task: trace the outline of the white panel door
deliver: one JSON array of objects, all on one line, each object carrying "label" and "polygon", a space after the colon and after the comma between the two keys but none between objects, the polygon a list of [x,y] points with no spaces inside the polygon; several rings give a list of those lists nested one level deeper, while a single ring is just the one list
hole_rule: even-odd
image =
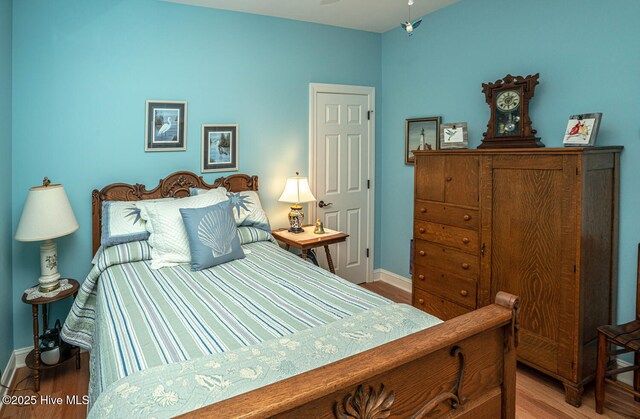
[{"label": "white panel door", "polygon": [[[316,110],[315,191],[317,214],[327,228],[341,231],[350,235],[346,242],[330,246],[330,249],[337,275],[354,283],[367,282],[367,248],[369,241],[370,222],[369,195],[368,182],[369,178],[370,134],[368,117],[368,96],[363,94],[318,93],[316,97]],[[327,267],[326,255],[321,250],[317,252],[321,266]]]}]

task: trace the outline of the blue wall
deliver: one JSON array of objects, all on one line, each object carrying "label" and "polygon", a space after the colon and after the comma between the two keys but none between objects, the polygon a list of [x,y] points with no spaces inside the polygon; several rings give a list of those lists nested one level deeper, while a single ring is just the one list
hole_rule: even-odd
[{"label": "blue wall", "polygon": [[[380,86],[380,34],[351,30],[287,20],[180,5],[152,0],[63,0],[21,0],[14,5],[13,118],[13,216],[13,227],[17,225],[29,187],[40,183],[44,175],[64,185],[81,227],[75,234],[58,240],[60,273],[83,280],[90,268],[91,248],[90,190],[117,181],[141,182],[154,187],[160,177],[178,169],[199,172],[201,123],[239,123],[239,172],[259,175],[262,201],[275,225],[286,224],[287,205],[276,203],[286,178],[298,170],[306,174],[308,167],[308,95],[310,82]],[[144,153],[144,112],[146,99],[188,100],[187,152]],[[18,298],[25,288],[38,281],[39,245],[14,242],[14,333],[16,348],[30,345],[30,310]],[[206,174],[205,179],[211,182],[222,174]],[[58,304],[58,317],[64,317],[65,306]]]},{"label": "blue wall", "polygon": [[[597,111],[605,112],[599,145],[623,144],[622,173],[620,271],[620,317],[631,318],[634,304],[636,243],[640,238],[640,225],[632,219],[640,201],[637,184],[640,147],[635,107],[640,93],[639,3],[633,0],[602,1],[592,0],[540,1],[508,0],[464,0],[428,16],[411,39],[399,29],[381,35],[293,21],[171,4],[154,0],[47,1],[23,0],[13,6],[13,153],[12,230],[0,237],[12,237],[29,187],[38,184],[45,175],[65,185],[80,224],[80,231],[58,241],[61,273],[83,280],[90,265],[90,193],[93,188],[115,181],[143,182],[152,187],[165,174],[180,168],[199,172],[201,123],[240,123],[240,172],[256,173],[261,179],[261,195],[274,224],[283,224],[287,207],[276,202],[286,177],[299,168],[305,173],[308,163],[308,82],[372,85],[377,87],[376,266],[407,277],[411,223],[396,222],[412,218],[413,168],[404,164],[404,118],[441,115],[445,122],[468,121],[471,147],[478,146],[489,115],[480,84],[511,74],[541,73],[541,83],[530,106],[533,121],[547,147],[559,147],[569,114]],[[143,152],[145,99],[188,100],[188,152],[148,153]],[[13,295],[15,348],[30,345],[29,309],[18,300],[23,290],[38,278],[38,245],[13,242]],[[1,0],[0,55],[10,57],[11,32],[4,23],[11,11],[10,1]],[[10,69],[0,65],[0,89],[9,89]],[[11,103],[3,101],[0,126],[12,123],[3,108]],[[0,170],[9,170],[11,163],[4,152],[0,158]],[[0,242],[0,258],[8,257],[7,240]],[[0,228],[9,211],[0,204]],[[65,305],[59,304],[57,317],[64,317]],[[0,268],[8,272],[11,266],[0,259]],[[223,174],[208,174],[204,178],[210,181]],[[0,337],[12,333],[0,328]]]},{"label": "blue wall", "polygon": [[384,155],[381,166],[383,183],[378,191],[382,198],[382,222],[378,225],[381,248],[380,267],[408,277],[409,240],[412,234],[410,222],[392,222],[396,220],[410,220],[412,216],[413,182],[413,166],[404,166],[404,120],[409,117],[442,116],[444,122],[469,122],[470,147],[479,145],[489,117],[489,110],[481,90],[481,83],[499,79],[507,74],[524,75],[541,72],[541,82],[531,103],[531,115],[534,125],[547,147],[561,147],[563,134],[569,115],[578,113],[603,112],[603,123],[598,140],[598,145],[625,145],[622,155],[620,233],[619,316],[625,320],[632,318],[635,306],[635,267],[637,244],[640,239],[640,224],[636,219],[640,203],[639,169],[640,151],[638,120],[638,99],[640,95],[640,2],[633,0],[604,1],[600,0],[465,0],[428,16],[410,39],[400,30],[389,31],[382,36],[383,126],[379,154]]},{"label": "blue wall", "polygon": [[[0,0],[0,138],[0,146],[3,150],[0,154],[0,181],[0,196],[11,197],[11,116],[12,90],[11,86],[12,62],[12,0]],[[12,281],[12,260],[11,256],[12,236],[11,204],[10,199],[1,199],[0,204],[0,286],[2,290],[0,294],[0,351],[0,370],[4,368],[13,349],[13,325],[11,321],[13,300],[11,291]]]}]

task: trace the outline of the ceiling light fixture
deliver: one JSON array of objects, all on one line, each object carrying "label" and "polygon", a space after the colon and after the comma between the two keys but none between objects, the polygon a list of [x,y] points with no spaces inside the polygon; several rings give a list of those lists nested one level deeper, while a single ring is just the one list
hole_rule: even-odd
[{"label": "ceiling light fixture", "polygon": [[421,24],[422,20],[423,19],[419,19],[413,22],[411,20],[411,7],[414,3],[414,0],[408,0],[409,12],[409,18],[406,22],[402,23],[401,22],[401,27],[407,32],[409,36],[413,36],[413,31]]}]

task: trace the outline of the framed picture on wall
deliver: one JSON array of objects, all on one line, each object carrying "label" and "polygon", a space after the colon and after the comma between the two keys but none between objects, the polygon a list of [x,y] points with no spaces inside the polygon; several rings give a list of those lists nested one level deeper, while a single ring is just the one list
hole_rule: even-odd
[{"label": "framed picture on wall", "polygon": [[412,152],[418,150],[434,150],[438,149],[441,117],[427,117],[421,118],[406,119],[405,126],[405,164],[414,165],[415,158]]},{"label": "framed picture on wall", "polygon": [[577,146],[581,147],[586,146],[594,146],[596,141],[602,117],[602,113],[592,113],[590,114],[572,115],[568,123],[565,133],[563,143],[564,146]]},{"label": "framed picture on wall", "polygon": [[166,101],[146,100],[145,143],[145,151],[186,151],[187,101]]},{"label": "framed picture on wall", "polygon": [[201,169],[203,173],[227,171],[234,171],[238,170],[238,140],[239,126],[235,124],[224,125],[212,124],[202,126],[202,144]]},{"label": "framed picture on wall", "polygon": [[468,143],[467,122],[462,123],[451,123],[441,124],[440,129],[440,149],[468,149]]}]

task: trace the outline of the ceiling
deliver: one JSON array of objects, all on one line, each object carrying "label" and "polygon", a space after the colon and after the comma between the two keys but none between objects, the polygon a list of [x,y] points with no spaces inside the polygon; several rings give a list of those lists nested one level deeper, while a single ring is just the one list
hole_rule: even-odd
[{"label": "ceiling", "polygon": [[[399,26],[400,22],[406,21],[408,17],[408,0],[340,0],[330,4],[322,5],[320,1],[333,1],[331,0],[163,0],[176,3],[242,12],[304,21],[375,32],[384,32]],[[454,3],[459,0],[415,0],[411,14],[413,18],[422,16]]]}]

